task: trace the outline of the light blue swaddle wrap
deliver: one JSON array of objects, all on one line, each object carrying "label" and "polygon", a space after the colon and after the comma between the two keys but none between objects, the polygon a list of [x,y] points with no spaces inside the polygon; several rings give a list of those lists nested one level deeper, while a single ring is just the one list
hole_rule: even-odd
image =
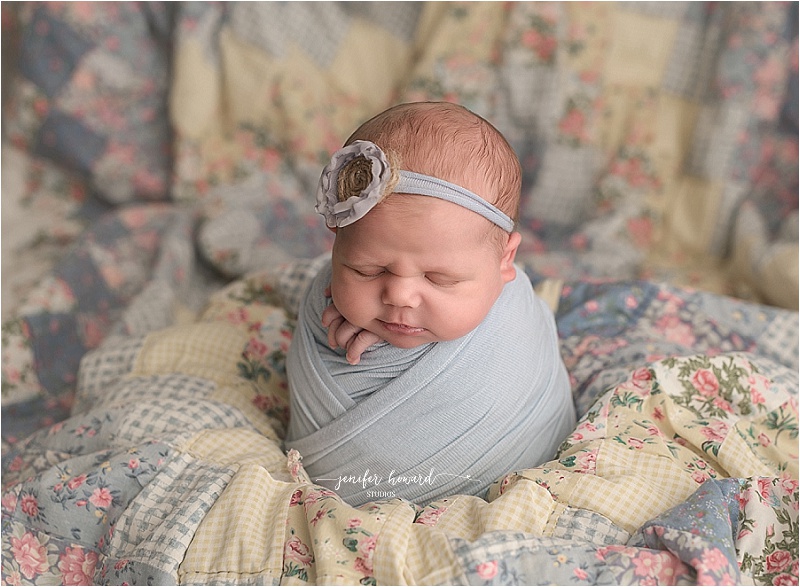
[{"label": "light blue swaddle wrap", "polygon": [[402,349],[383,343],[371,346],[355,367],[346,362],[344,349],[330,349],[320,315],[329,302],[323,294],[332,277],[329,263],[314,277],[301,303],[296,331],[286,359],[290,394],[290,419],[285,448],[295,448],[302,456],[304,466],[312,481],[336,491],[347,503],[356,506],[381,498],[398,496],[422,505],[455,494],[482,495],[493,481],[512,471],[536,466],[553,458],[560,443],[575,427],[575,415],[569,382],[560,354],[553,314],[543,301],[535,295],[529,279],[519,267],[516,278],[507,285],[483,322],[468,335],[453,341],[426,344],[412,349]]}]

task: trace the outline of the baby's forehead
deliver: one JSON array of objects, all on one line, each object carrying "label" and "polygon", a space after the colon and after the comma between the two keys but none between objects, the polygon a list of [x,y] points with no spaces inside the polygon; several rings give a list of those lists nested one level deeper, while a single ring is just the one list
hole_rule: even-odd
[{"label": "baby's forehead", "polygon": [[398,213],[439,214],[447,216],[455,214],[460,210],[465,210],[467,209],[452,202],[443,199],[422,194],[413,194],[393,192],[389,194],[380,202],[379,206],[385,208],[387,212]]},{"label": "baby's forehead", "polygon": [[451,235],[454,228],[459,233],[465,235],[473,234],[481,240],[494,227],[492,223],[478,214],[452,202],[429,196],[414,194],[391,193],[372,211],[381,210],[374,220],[386,223],[418,223],[422,222],[430,229],[428,235],[432,242],[439,233],[448,231]]}]

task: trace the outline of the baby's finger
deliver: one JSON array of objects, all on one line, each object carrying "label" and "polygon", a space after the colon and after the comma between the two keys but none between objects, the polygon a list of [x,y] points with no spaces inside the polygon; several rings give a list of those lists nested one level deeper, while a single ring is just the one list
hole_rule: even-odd
[{"label": "baby's finger", "polygon": [[[355,326],[345,320],[340,324],[338,325],[334,334],[335,340],[338,346],[342,348],[347,348],[352,340],[363,330],[359,327]],[[329,336],[331,331],[331,330],[329,330]]]},{"label": "baby's finger", "polygon": [[329,325],[327,325],[328,329],[327,335],[329,347],[335,350],[339,345],[337,341],[337,333],[342,324],[345,323],[345,319],[341,315],[337,318],[333,318]]},{"label": "baby's finger", "polygon": [[341,314],[335,306],[336,305],[330,304],[324,309],[322,314],[321,319],[323,326],[330,328],[333,321],[338,318],[342,318]]},{"label": "baby's finger", "polygon": [[350,364],[355,365],[360,362],[361,356],[366,349],[376,343],[382,340],[378,335],[366,330],[361,330],[352,340],[347,346],[346,358]]}]

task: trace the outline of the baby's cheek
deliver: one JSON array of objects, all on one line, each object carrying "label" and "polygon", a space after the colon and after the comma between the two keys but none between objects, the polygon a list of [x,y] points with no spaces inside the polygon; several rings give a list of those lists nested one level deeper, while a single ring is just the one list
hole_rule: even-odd
[{"label": "baby's cheek", "polygon": [[437,315],[447,317],[441,323],[443,337],[447,340],[453,340],[464,336],[479,326],[487,316],[496,299],[491,296],[485,296],[479,295],[472,297],[465,295],[456,300],[451,300],[449,304],[439,304]]},{"label": "baby's cheek", "polygon": [[363,328],[367,317],[367,311],[369,295],[363,288],[358,288],[341,281],[332,280],[331,289],[334,304],[338,310],[346,320],[352,324]]}]

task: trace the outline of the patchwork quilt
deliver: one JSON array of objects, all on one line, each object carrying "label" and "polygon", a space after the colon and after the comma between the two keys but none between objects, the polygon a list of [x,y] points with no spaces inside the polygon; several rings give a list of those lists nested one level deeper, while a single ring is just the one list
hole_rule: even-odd
[{"label": "patchwork quilt", "polygon": [[[3,2],[3,15],[2,548],[0,583],[305,584],[318,583],[797,584],[798,194],[798,2],[323,2]],[[355,509],[305,475],[301,454],[285,453],[281,443],[288,418],[284,359],[301,290],[332,242],[311,201],[320,169],[358,123],[396,102],[443,99],[461,103],[496,124],[519,154],[523,171],[519,261],[556,312],[560,341],[580,421],[551,462],[497,479],[487,500],[458,495],[421,507],[384,494]]]},{"label": "patchwork quilt", "polygon": [[797,322],[793,313],[698,292],[682,298],[671,287],[646,284],[565,284],[558,300],[558,326],[583,418],[553,460],[533,469],[510,472],[491,487],[488,500],[458,494],[422,507],[384,493],[357,509],[307,476],[297,451],[283,452],[281,441],[288,419],[285,359],[302,290],[325,257],[313,261],[294,262],[248,276],[213,295],[198,320],[136,336],[112,338],[82,359],[72,416],[17,443],[4,459],[2,509],[2,572],[5,583],[124,584],[542,584],[732,584],[790,584],[797,581],[798,468],[797,463]]}]

